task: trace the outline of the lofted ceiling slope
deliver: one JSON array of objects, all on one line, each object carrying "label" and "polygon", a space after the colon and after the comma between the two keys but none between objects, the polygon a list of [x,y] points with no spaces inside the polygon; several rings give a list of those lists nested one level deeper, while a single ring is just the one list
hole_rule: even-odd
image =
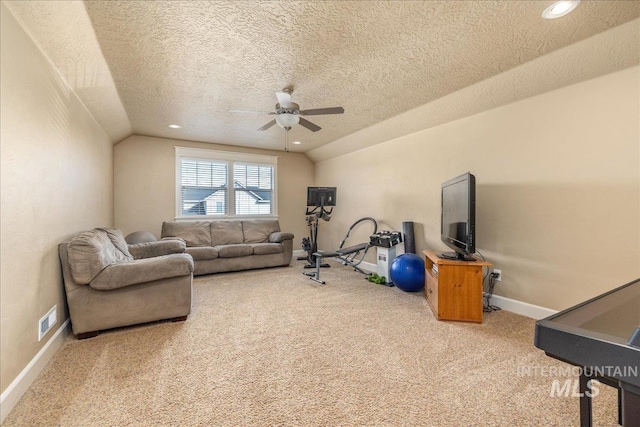
[{"label": "lofted ceiling slope", "polygon": [[[229,113],[229,109],[272,111],[276,102],[275,93],[288,85],[294,88],[292,99],[303,109],[343,106],[345,114],[311,117],[323,130],[314,133],[297,125],[291,130],[289,139],[303,142],[292,151],[307,152],[416,107],[435,100],[558,49],[639,17],[640,3],[631,1],[584,1],[567,17],[551,21],[539,17],[551,1],[218,1],[85,1],[86,13],[65,14],[63,20],[50,19],[75,2],[57,2],[22,2],[13,9],[32,30],[31,34],[44,34],[39,41],[45,52],[51,38],[91,24],[99,53],[93,55],[106,62],[118,99],[135,134],[279,150],[284,147],[284,131],[276,125],[261,133],[255,130],[273,118],[267,114]],[[58,67],[74,68],[73,57],[59,59]],[[96,109],[96,98],[84,102],[90,110]],[[70,45],[83,42],[67,36]],[[181,124],[181,129],[168,129],[169,124]],[[90,37],[83,32],[78,37]]]}]

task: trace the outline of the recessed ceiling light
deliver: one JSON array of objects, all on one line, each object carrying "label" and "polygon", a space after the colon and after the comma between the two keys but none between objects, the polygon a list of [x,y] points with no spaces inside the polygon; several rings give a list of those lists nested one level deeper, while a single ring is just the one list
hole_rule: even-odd
[{"label": "recessed ceiling light", "polygon": [[575,9],[579,4],[581,0],[572,0],[570,1],[566,0],[558,1],[552,4],[543,11],[542,16],[545,19],[554,19],[559,18],[566,15]]},{"label": "recessed ceiling light", "polygon": [[168,127],[174,129],[178,129],[182,128],[182,126],[173,124],[169,124],[171,125],[168,125]]},{"label": "recessed ceiling light", "polygon": [[292,143],[295,145],[300,145],[303,144],[299,141],[293,141]]}]

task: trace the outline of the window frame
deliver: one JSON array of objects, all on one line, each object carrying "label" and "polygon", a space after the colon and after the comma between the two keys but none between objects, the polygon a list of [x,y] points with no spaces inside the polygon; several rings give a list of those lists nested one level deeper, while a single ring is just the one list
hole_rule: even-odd
[{"label": "window frame", "polygon": [[[254,219],[259,218],[278,219],[277,188],[277,156],[253,154],[175,146],[175,221],[186,221],[220,219]],[[223,215],[183,215],[181,194],[182,188],[182,159],[224,162],[227,164],[227,190],[226,195],[227,213]],[[235,214],[234,163],[249,165],[269,166],[273,167],[272,214],[247,214],[239,215]]]}]

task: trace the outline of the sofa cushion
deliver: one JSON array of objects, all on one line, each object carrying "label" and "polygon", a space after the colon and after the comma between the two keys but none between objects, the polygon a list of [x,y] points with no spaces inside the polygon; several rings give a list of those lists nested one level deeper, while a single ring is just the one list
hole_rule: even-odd
[{"label": "sofa cushion", "polygon": [[271,233],[280,231],[279,223],[278,220],[242,220],[244,243],[253,243],[268,242],[269,236]]},{"label": "sofa cushion", "polygon": [[133,258],[128,249],[128,245],[123,234],[119,229],[111,228],[96,228],[106,233],[112,243],[118,250],[124,254],[127,260],[132,260]]},{"label": "sofa cushion", "polygon": [[211,246],[238,244],[243,243],[242,221],[235,221],[217,220],[215,221],[211,221]]},{"label": "sofa cushion", "polygon": [[249,256],[253,254],[253,249],[250,245],[246,244],[231,244],[227,245],[221,245],[214,247],[218,252],[219,258],[233,258],[238,257]]},{"label": "sofa cushion", "polygon": [[253,248],[253,255],[263,255],[279,253],[283,253],[283,245],[279,243],[253,243],[249,245]]},{"label": "sofa cushion", "polygon": [[[133,258],[126,248],[126,242],[124,251],[116,247],[113,243],[108,232],[102,229],[95,229],[90,231],[84,232],[74,238],[69,242],[68,249],[68,259],[73,279],[76,284],[83,285],[89,284],[101,271],[111,264],[124,261],[131,261]],[[111,236],[115,236],[117,233],[111,232]],[[117,240],[117,236],[113,239]]]},{"label": "sofa cushion", "polygon": [[185,252],[191,255],[194,260],[208,260],[218,258],[218,249],[208,246],[205,247],[191,247],[187,248]]},{"label": "sofa cushion", "polygon": [[189,222],[164,222],[162,228],[161,237],[177,237],[181,238],[185,241],[187,246],[211,246],[211,221],[191,221]]},{"label": "sofa cushion", "polygon": [[99,290],[108,290],[120,288],[127,286],[175,277],[188,275],[192,273],[194,266],[192,258],[186,254],[174,254],[131,261],[120,262],[109,265],[90,282],[90,287]]}]

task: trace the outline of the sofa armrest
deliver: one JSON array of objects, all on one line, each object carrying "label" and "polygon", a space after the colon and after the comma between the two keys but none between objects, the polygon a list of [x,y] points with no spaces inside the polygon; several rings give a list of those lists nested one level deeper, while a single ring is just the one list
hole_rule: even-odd
[{"label": "sofa armrest", "polygon": [[269,242],[272,243],[281,243],[285,240],[292,240],[295,236],[291,233],[283,232],[274,232],[270,234],[269,238]]},{"label": "sofa armrest", "polygon": [[155,257],[185,252],[186,246],[185,242],[181,239],[168,239],[159,241],[134,244],[128,246],[129,251],[135,260]]},{"label": "sofa armrest", "polygon": [[89,284],[91,288],[105,291],[148,282],[175,277],[183,276],[192,274],[194,266],[192,257],[187,254],[173,254],[169,255],[111,264],[101,271]]},{"label": "sofa armrest", "polygon": [[169,241],[174,240],[182,242],[186,245],[186,241],[182,238],[174,236],[171,236],[167,237],[162,237],[161,241]]}]

